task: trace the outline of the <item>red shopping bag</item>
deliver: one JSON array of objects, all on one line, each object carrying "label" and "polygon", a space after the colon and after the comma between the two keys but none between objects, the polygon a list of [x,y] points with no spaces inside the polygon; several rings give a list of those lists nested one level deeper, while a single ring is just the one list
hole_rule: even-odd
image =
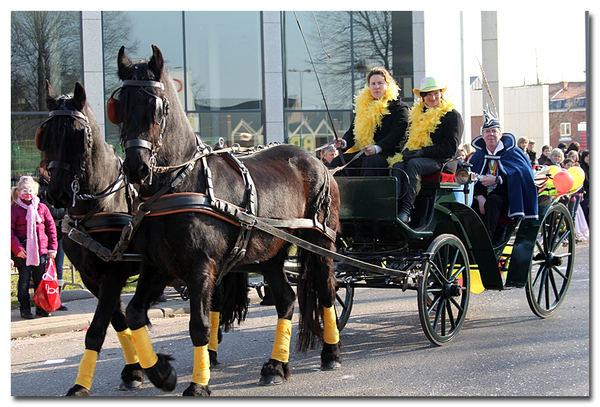
[{"label": "red shopping bag", "polygon": [[53,258],[48,258],[47,260],[46,269],[41,281],[37,288],[33,298],[35,305],[39,308],[45,311],[50,312],[57,310],[61,305],[58,281],[57,279],[56,266]]}]

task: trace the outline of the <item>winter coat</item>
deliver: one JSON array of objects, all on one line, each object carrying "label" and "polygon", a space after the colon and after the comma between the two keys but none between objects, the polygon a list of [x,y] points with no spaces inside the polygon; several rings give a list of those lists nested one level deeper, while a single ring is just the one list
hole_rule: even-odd
[{"label": "winter coat", "polygon": [[[56,251],[58,247],[57,235],[56,230],[56,226],[50,211],[47,206],[40,202],[38,205],[38,212],[42,220],[37,226],[37,232],[39,251],[39,255],[47,254],[49,250]],[[13,204],[11,207],[11,250],[15,256],[20,252],[25,249],[25,245],[19,241],[26,236],[27,230],[27,218],[26,220],[27,211],[22,207]]]}]

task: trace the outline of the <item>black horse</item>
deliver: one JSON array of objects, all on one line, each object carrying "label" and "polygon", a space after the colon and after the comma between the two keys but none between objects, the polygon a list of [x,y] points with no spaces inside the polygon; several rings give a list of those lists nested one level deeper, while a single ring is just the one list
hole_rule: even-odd
[{"label": "black horse", "polygon": [[[126,197],[126,191],[120,171],[121,162],[114,149],[105,142],[93,112],[86,100],[86,94],[82,84],[76,83],[73,95],[58,96],[48,82],[46,88],[49,118],[40,126],[36,135],[36,144],[49,163],[51,177],[47,193],[48,199],[54,206],[68,208],[68,217],[87,229],[85,233],[100,245],[111,248],[119,241],[121,229],[130,219]],[[96,310],[85,338],[85,351],[79,366],[79,371],[75,384],[68,392],[68,396],[89,396],[97,357],[102,347],[110,322],[116,331],[125,355],[126,365],[121,374],[121,387],[125,389],[137,388],[143,383],[144,373],[139,363],[120,297],[121,292],[129,277],[138,274],[139,263],[127,262],[107,262],[99,258],[97,254],[66,236],[63,240],[65,253],[78,270],[85,285],[98,299]],[[80,237],[86,235],[77,233],[77,227],[74,232]]]},{"label": "black horse", "polygon": [[[158,47],[153,46],[153,57],[133,64],[122,47],[118,56],[118,74],[123,83],[117,103],[112,97],[107,110],[108,119],[121,125],[121,141],[126,151],[123,169],[129,181],[140,185],[140,195],[158,204],[162,193],[196,200],[195,210],[172,211],[166,216],[148,217],[141,221],[137,232],[143,248],[143,259],[137,290],[127,309],[127,319],[135,338],[141,365],[154,385],[168,392],[175,387],[176,376],[164,355],[155,355],[145,329],[149,296],[159,292],[166,281],[178,277],[187,284],[191,305],[190,335],[195,348],[193,379],[183,395],[209,395],[209,371],[206,352],[210,329],[209,308],[213,284],[235,253],[238,266],[256,264],[272,291],[278,316],[278,323],[271,359],[262,366],[260,384],[279,384],[290,376],[288,357],[295,295],[287,280],[284,267],[290,243],[238,221],[230,212],[280,220],[288,232],[320,247],[335,251],[333,234],[338,231],[339,193],[336,183],[319,160],[304,149],[288,145],[270,147],[240,160],[229,154],[215,154],[195,135],[179,102],[173,82],[164,67],[164,60]],[[300,250],[299,259],[301,265],[298,286],[300,321],[298,348],[302,351],[313,348],[320,339],[324,343],[321,354],[322,368],[331,369],[341,366],[340,346],[334,307],[336,282],[331,259],[306,250]],[[309,220],[314,227],[295,228],[289,221],[298,219]],[[202,202],[220,203],[219,209]],[[144,210],[153,212],[150,203]],[[148,374],[150,368],[156,376]]]}]

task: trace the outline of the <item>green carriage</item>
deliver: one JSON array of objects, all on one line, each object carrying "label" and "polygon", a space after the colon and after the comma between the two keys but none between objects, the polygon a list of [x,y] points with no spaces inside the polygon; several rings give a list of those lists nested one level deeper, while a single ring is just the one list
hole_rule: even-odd
[{"label": "green carriage", "polygon": [[[338,252],[343,258],[335,264],[338,287],[337,315],[339,328],[343,328],[350,317],[355,287],[412,289],[417,291],[420,322],[428,340],[437,345],[444,345],[456,336],[465,320],[471,293],[484,290],[503,290],[511,288],[525,288],[527,300],[533,313],[542,318],[551,316],[563,302],[572,276],[575,246],[574,225],[569,211],[555,196],[539,196],[539,218],[534,220],[527,219],[503,220],[498,234],[492,240],[480,218],[469,206],[457,200],[455,192],[468,193],[469,184],[475,178],[467,168],[457,171],[455,181],[443,182],[438,178],[431,182],[423,182],[409,224],[402,223],[397,217],[397,179],[391,176],[373,177],[336,177],[341,194],[340,222],[343,228],[338,241]],[[356,259],[357,263],[347,262],[345,258]],[[544,183],[546,175],[542,174],[540,184]]]}]

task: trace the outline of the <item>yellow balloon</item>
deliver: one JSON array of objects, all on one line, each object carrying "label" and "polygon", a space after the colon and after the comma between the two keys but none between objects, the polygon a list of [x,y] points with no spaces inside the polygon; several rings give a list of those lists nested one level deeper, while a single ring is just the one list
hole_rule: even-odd
[{"label": "yellow balloon", "polygon": [[561,171],[561,167],[560,167],[557,165],[550,165],[549,168],[549,174],[552,176],[556,175],[557,173]]},{"label": "yellow balloon", "polygon": [[575,192],[583,183],[585,179],[585,173],[581,167],[575,166],[568,169],[567,172],[571,174],[574,180],[574,183],[573,188],[568,192]]}]

